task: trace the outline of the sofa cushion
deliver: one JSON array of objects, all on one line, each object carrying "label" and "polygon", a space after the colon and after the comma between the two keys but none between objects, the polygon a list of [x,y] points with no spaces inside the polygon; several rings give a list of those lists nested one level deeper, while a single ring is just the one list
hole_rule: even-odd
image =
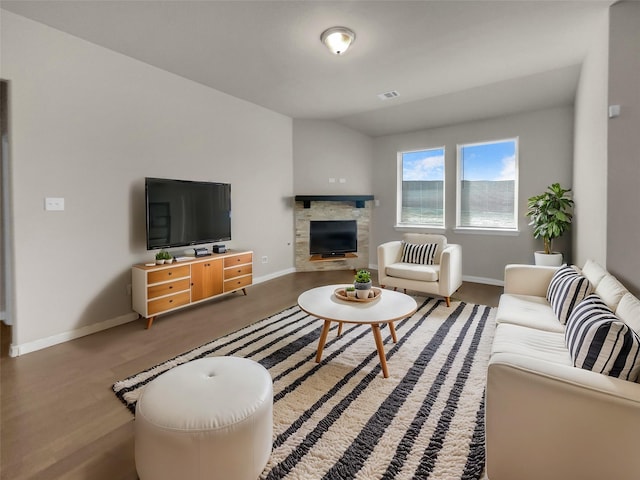
[{"label": "sofa cushion", "polygon": [[435,243],[430,243],[416,244],[403,241],[402,246],[402,251],[401,262],[426,265],[433,265],[436,251],[439,245]]},{"label": "sofa cushion", "polygon": [[518,325],[508,324],[499,324],[496,328],[494,340],[492,346],[491,355],[498,353],[503,353],[516,354],[567,366],[572,366],[572,360],[565,344],[565,337],[563,332],[553,332],[534,329]]},{"label": "sofa cushion", "polygon": [[524,326],[548,331],[564,333],[564,327],[558,320],[555,314],[547,301],[544,297],[540,297],[528,295],[510,294],[503,294],[500,298],[499,305],[496,316],[496,324],[505,323]]},{"label": "sofa cushion", "polygon": [[399,262],[390,265],[386,267],[386,275],[393,277],[414,280],[432,282],[438,281],[439,277],[439,273],[440,265],[424,265]]},{"label": "sofa cushion", "polygon": [[594,261],[589,258],[585,263],[582,269],[582,274],[587,277],[595,289],[600,282],[608,273],[603,267]]},{"label": "sofa cushion", "polygon": [[546,297],[561,324],[566,324],[567,319],[574,307],[583,299],[594,290],[588,279],[577,272],[577,270],[569,266],[563,266],[553,275],[548,288]]},{"label": "sofa cushion", "polygon": [[630,293],[626,293],[620,301],[615,311],[616,316],[622,320],[633,329],[636,333],[640,335],[640,300]]},{"label": "sofa cushion", "polygon": [[575,366],[581,368],[626,380],[635,381],[640,373],[640,337],[625,323],[616,317],[609,307],[604,303],[597,294],[591,294],[579,303],[573,310],[568,320],[565,335],[566,343]]},{"label": "sofa cushion", "polygon": [[601,280],[595,290],[595,292],[611,310],[615,311],[621,299],[629,291],[612,275],[607,273]]}]

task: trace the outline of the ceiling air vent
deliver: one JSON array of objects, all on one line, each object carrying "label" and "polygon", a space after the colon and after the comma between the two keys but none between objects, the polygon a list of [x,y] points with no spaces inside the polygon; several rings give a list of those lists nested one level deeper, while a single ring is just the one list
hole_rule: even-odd
[{"label": "ceiling air vent", "polygon": [[377,95],[382,100],[386,100],[398,97],[400,95],[398,91],[393,90],[391,91],[385,92]]}]

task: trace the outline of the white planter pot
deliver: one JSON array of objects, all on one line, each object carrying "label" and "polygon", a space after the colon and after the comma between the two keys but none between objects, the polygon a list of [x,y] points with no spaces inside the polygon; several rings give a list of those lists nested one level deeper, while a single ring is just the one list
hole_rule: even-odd
[{"label": "white planter pot", "polygon": [[362,289],[356,290],[356,295],[358,299],[364,299],[368,298],[370,290],[372,289],[368,288],[370,289]]},{"label": "white planter pot", "polygon": [[563,257],[562,253],[556,252],[550,254],[546,254],[542,251],[535,251],[534,254],[535,261],[535,265],[544,266],[561,266],[563,261]]}]

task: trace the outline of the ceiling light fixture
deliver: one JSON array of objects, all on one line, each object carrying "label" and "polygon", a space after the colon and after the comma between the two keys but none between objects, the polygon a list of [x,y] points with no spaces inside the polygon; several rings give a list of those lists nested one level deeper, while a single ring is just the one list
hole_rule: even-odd
[{"label": "ceiling light fixture", "polygon": [[338,27],[332,27],[324,31],[321,35],[321,40],[333,54],[338,55],[344,54],[355,39],[355,33],[349,28],[337,26]]}]

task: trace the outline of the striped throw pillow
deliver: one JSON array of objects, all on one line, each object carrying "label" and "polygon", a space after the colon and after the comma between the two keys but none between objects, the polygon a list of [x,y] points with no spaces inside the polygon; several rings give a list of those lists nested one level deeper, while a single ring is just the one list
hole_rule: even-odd
[{"label": "striped throw pillow", "polygon": [[583,276],[575,269],[569,266],[563,266],[555,272],[549,285],[546,297],[561,324],[566,324],[568,317],[575,306],[588,295],[593,292],[593,287],[587,278]]},{"label": "striped throw pillow", "polygon": [[403,246],[401,262],[418,264],[433,265],[436,251],[439,244],[432,244],[428,243],[422,244],[414,244],[403,241]]},{"label": "striped throw pillow", "polygon": [[570,314],[565,332],[565,341],[575,366],[581,368],[630,381],[636,381],[640,372],[640,337],[625,323],[616,317],[606,304],[595,294],[591,294],[579,303]]}]

